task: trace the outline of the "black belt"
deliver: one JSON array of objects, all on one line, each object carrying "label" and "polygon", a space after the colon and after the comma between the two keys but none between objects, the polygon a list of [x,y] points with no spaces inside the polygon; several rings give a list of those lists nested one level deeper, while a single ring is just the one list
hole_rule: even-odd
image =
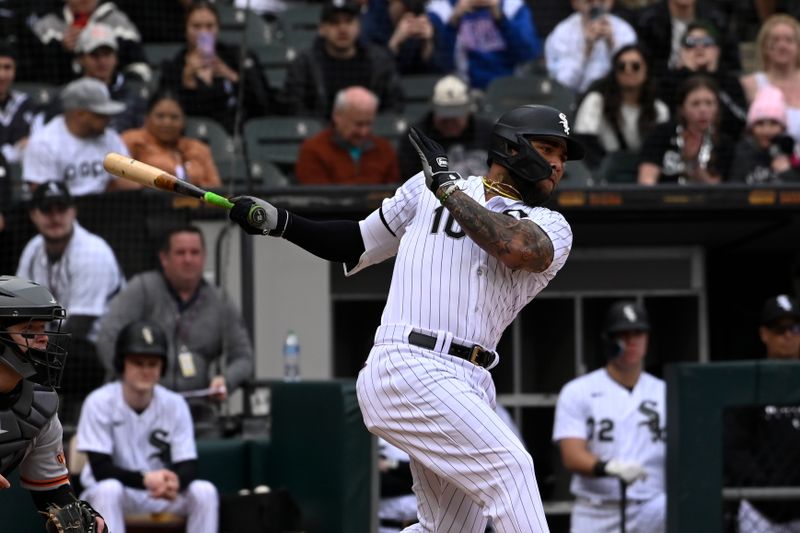
[{"label": "black belt", "polygon": [[[494,353],[485,349],[479,345],[467,346],[454,343],[451,343],[447,354],[455,356],[467,360],[476,365],[485,368],[489,367],[494,361],[495,357]],[[437,337],[432,336],[412,331],[408,337],[409,344],[433,350],[437,342]]]}]

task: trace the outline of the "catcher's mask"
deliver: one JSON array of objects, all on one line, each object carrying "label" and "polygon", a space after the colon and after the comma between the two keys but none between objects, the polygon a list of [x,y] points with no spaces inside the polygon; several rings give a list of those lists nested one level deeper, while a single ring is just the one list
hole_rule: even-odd
[{"label": "catcher's mask", "polygon": [[[41,285],[15,276],[0,276],[0,361],[14,370],[24,378],[55,388],[60,385],[66,359],[69,340],[69,334],[61,332],[61,325],[66,316],[66,310],[58,304],[52,294]],[[47,337],[47,344],[43,347],[37,345],[37,338],[43,335]],[[40,328],[39,322],[44,323],[44,329]]]},{"label": "catcher's mask", "polygon": [[147,320],[138,320],[130,323],[122,329],[118,335],[115,346],[114,367],[118,375],[123,375],[125,357],[132,354],[159,356],[162,360],[161,376],[163,376],[167,369],[168,340],[163,330],[157,323]]},{"label": "catcher's mask", "polygon": [[524,105],[513,109],[503,114],[494,125],[487,164],[497,163],[509,170],[516,181],[524,202],[530,205],[536,205],[544,200],[536,189],[536,183],[552,175],[552,167],[529,142],[536,138],[559,138],[567,144],[567,160],[583,159],[584,149],[580,143],[570,137],[570,128],[566,115],[554,108],[542,105]]},{"label": "catcher's mask", "polygon": [[650,332],[649,318],[646,310],[640,303],[624,300],[613,303],[607,313],[602,337],[604,353],[608,361],[619,357],[624,351],[624,342],[619,338],[619,334],[632,331],[643,332]]}]

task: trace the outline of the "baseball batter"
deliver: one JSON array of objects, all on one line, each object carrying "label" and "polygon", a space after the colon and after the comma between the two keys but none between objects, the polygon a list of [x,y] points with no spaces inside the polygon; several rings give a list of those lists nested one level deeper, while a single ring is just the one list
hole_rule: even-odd
[{"label": "baseball batter", "polygon": [[[53,387],[58,387],[67,353],[63,349],[67,335],[60,332],[60,325],[67,314],[46,288],[18,277],[2,276],[0,280],[0,490],[11,487],[5,476],[19,466],[21,485],[30,491],[37,509],[46,514],[48,506],[54,505],[65,507],[76,500],[71,489],[63,451],[63,430],[57,414],[58,397]],[[98,516],[96,520],[97,531],[104,531],[105,522]],[[57,326],[54,331],[48,329],[53,323]]]},{"label": "baseball batter", "polygon": [[103,513],[113,533],[125,533],[124,514],[168,512],[188,517],[186,530],[195,533],[218,533],[218,493],[210,482],[196,479],[197,455],[189,406],[181,396],[157,384],[163,372],[167,360],[168,342],[165,334],[158,325],[148,321],[135,321],[123,328],[117,338],[114,365],[121,379],[102,386],[87,397],[83,406],[77,432],[77,448],[88,455],[88,462],[81,474],[81,480],[85,488],[82,496]]},{"label": "baseball batter", "polygon": [[583,148],[572,138],[565,114],[546,106],[522,106],[505,113],[493,127],[488,175],[463,178],[450,170],[444,149],[412,128],[410,136],[422,160],[423,171],[407,181],[375,211],[359,222],[344,221],[312,222],[254,197],[238,197],[229,216],[250,233],[280,236],[325,259],[344,263],[347,276],[396,255],[389,295],[373,347],[357,381],[358,400],[368,430],[409,454],[420,522],[403,531],[436,531],[483,532],[489,517],[498,533],[548,531],[530,454],[495,411],[495,389],[489,370],[499,362],[495,349],[502,333],[522,308],[546,286],[566,261],[573,240],[570,226],[560,214],[539,206],[555,189],[563,175],[565,160],[583,157]]},{"label": "baseball batter", "polygon": [[576,499],[571,520],[571,533],[617,533],[622,531],[622,486],[626,489],[625,533],[656,533],[665,531],[665,484],[664,480],[666,395],[663,381],[643,371],[643,362],[649,339],[650,324],[645,308],[634,301],[620,301],[612,305],[607,314],[603,335],[608,362],[605,367],[573,380],[564,386],[558,398],[554,424],[553,439],[559,446],[565,467],[574,473],[570,488]]}]

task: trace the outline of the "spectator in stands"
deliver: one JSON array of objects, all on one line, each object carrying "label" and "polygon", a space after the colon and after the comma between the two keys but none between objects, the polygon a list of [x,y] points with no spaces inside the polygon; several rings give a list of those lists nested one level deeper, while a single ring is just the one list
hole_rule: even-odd
[{"label": "spectator in stands", "polygon": [[753,0],[753,6],[759,18],[762,23],[774,14],[783,13],[791,16],[800,21],[800,3],[794,0]]},{"label": "spectator in stands", "polygon": [[573,127],[576,135],[580,137],[587,151],[584,160],[591,169],[597,169],[605,155],[622,150],[632,152],[638,152],[644,139],[656,125],[669,121],[669,107],[655,96],[655,87],[644,52],[638,44],[630,44],[619,48],[612,58],[613,70],[593,85],[578,107]]},{"label": "spectator in stands", "polygon": [[[432,109],[414,126],[441,145],[447,152],[450,168],[463,176],[482,175],[487,171],[487,147],[491,145],[491,134],[493,122],[476,114],[474,102],[467,83],[455,75],[449,75],[440,79],[434,87],[431,103]],[[422,170],[418,155],[407,136],[400,138],[399,149],[400,173],[403,182]]]},{"label": "spectator in stands", "polygon": [[[287,9],[287,3],[283,0],[234,0],[233,5],[238,9],[246,9],[251,11],[262,17],[265,21],[270,23],[276,21],[279,14],[283,12]],[[297,7],[302,9],[303,5]]]},{"label": "spectator in stands", "polygon": [[[800,445],[800,432],[797,425],[800,418],[800,406],[755,405],[726,410],[724,421],[724,470],[726,475],[725,486],[746,487],[800,487],[800,469],[796,468],[795,456]],[[760,338],[766,348],[766,358],[770,360],[797,362],[800,357],[800,311],[796,301],[784,294],[767,299],[763,306],[759,331]],[[800,530],[800,506],[790,500],[741,500],[738,512],[738,531],[745,532],[791,533]]]},{"label": "spectator in stands", "polygon": [[640,41],[649,54],[654,78],[662,81],[668,69],[678,68],[681,41],[689,24],[696,20],[706,20],[719,29],[730,28],[719,40],[722,50],[722,68],[728,72],[737,72],[741,68],[739,54],[738,41],[726,17],[716,7],[716,2],[699,0],[661,0],[660,2],[646,9],[642,12],[636,25]]},{"label": "spectator in stands", "polygon": [[[124,103],[127,107],[120,113],[112,116],[109,127],[120,133],[124,130],[141,126],[145,114],[146,100],[140,87],[131,86],[131,78],[123,72],[118,70],[117,40],[110,26],[102,23],[93,23],[86,27],[79,36],[75,47],[76,61],[83,76],[94,78],[106,84],[113,99]],[[55,116],[63,112],[60,101],[55,101],[37,120],[39,126],[48,122]]]},{"label": "spectator in stands", "polygon": [[549,76],[563,85],[579,93],[585,92],[593,81],[603,77],[610,71],[612,64],[612,56],[620,47],[636,42],[636,33],[628,23],[619,17],[610,13],[615,0],[571,0],[575,12],[558,24],[547,38],[545,44],[545,57]]},{"label": "spectator in stands", "polygon": [[168,334],[169,349],[166,368],[160,384],[175,391],[207,390],[210,396],[188,399],[195,422],[213,426],[216,416],[216,404],[223,401],[253,375],[253,349],[240,312],[220,289],[206,282],[203,276],[206,257],[206,245],[201,230],[194,226],[183,226],[166,231],[159,253],[161,269],[144,272],[133,277],[124,289],[111,301],[109,310],[102,319],[97,344],[99,354],[109,373],[113,371],[114,343],[121,329],[133,320],[152,319],[161,325]]},{"label": "spectator in stands", "polygon": [[435,29],[436,43],[436,53],[440,56],[441,66],[445,71],[455,71],[463,78],[468,80],[472,88],[485,90],[493,79],[514,74],[517,68],[538,58],[542,52],[541,41],[537,33],[530,8],[522,0],[432,0],[427,8]]},{"label": "spectator in stands", "polygon": [[757,94],[749,110],[747,120],[747,134],[739,142],[736,149],[730,177],[730,182],[744,182],[752,185],[787,181],[800,181],[800,163],[796,156],[796,143],[792,137],[786,134],[787,114],[783,93],[775,87],[765,86]]},{"label": "spectator in stands", "polygon": [[63,422],[75,423],[82,399],[94,388],[102,384],[104,376],[103,366],[98,360],[95,346],[99,318],[106,312],[109,300],[125,285],[125,278],[113,251],[105,240],[83,228],[76,219],[77,209],[65,183],[60,181],[50,181],[40,185],[33,194],[29,214],[38,234],[28,241],[19,260],[16,275],[45,286],[68,311],[68,316],[61,329],[71,334],[70,363],[66,368],[60,392],[64,398],[61,410]]},{"label": "spectator in stands", "polygon": [[302,51],[288,66],[284,89],[284,96],[290,113],[315,116],[319,118],[330,118],[335,96],[343,89],[352,86],[361,86],[370,90],[379,98],[379,111],[402,111],[402,90],[394,63],[388,52],[379,46],[364,42],[360,37],[360,6],[353,0],[327,0],[322,9],[318,37],[310,49]]},{"label": "spectator in stands", "polygon": [[727,178],[735,142],[719,130],[719,103],[717,86],[713,79],[703,75],[695,75],[684,81],[677,91],[675,115],[671,121],[655,127],[643,144],[637,182],[644,185],[653,185],[657,183],[702,184],[717,184]]},{"label": "spectator in stands", "polygon": [[108,152],[117,152],[127,155],[128,151],[119,135],[108,126],[112,116],[125,110],[125,104],[112,100],[106,85],[96,79],[84,77],[70,83],[61,91],[60,98],[64,113],[56,117],[32,135],[26,149],[23,161],[23,180],[32,188],[43,182],[53,180],[65,182],[73,196],[101,193],[116,188],[130,188],[129,181],[118,179],[104,171],[103,160]]},{"label": "spectator in stands", "polygon": [[17,163],[21,161],[22,155],[27,144],[33,118],[34,107],[27,94],[13,90],[16,72],[17,58],[16,49],[9,43],[0,41],[0,166],[4,163]]},{"label": "spectator in stands", "polygon": [[742,82],[748,101],[752,102],[758,90],[767,85],[774,85],[783,92],[787,106],[787,131],[800,143],[800,22],[787,15],[775,15],[765,21],[757,37],[757,55],[763,69],[743,77]]},{"label": "spectator in stands", "polygon": [[389,140],[374,135],[372,128],[378,106],[377,97],[367,89],[357,86],[340,90],[335,99],[331,126],[304,141],[300,149],[294,173],[298,182],[305,185],[354,185],[392,183],[399,183],[399,171],[397,155]]},{"label": "spectator in stands", "polygon": [[677,87],[687,78],[700,72],[714,78],[719,88],[721,120],[721,129],[734,139],[738,139],[744,127],[746,118],[747,102],[739,77],[725,68],[721,68],[720,59],[719,33],[711,23],[700,21],[694,21],[689,24],[681,41],[677,62],[674,68],[669,68],[659,83],[658,96],[672,108]]},{"label": "spectator in stands", "polygon": [[386,47],[394,58],[397,69],[401,75],[430,73],[439,71],[434,54],[434,30],[429,16],[425,11],[425,0],[369,0],[367,11],[362,15],[363,33],[365,38],[374,43]]},{"label": "spectator in stands", "polygon": [[125,514],[173,513],[187,517],[187,531],[194,533],[217,533],[219,520],[219,496],[213,483],[197,479],[198,460],[191,415],[186,403],[182,397],[158,384],[159,379],[169,366],[167,337],[163,329],[153,319],[129,323],[120,332],[115,342],[114,365],[119,379],[98,388],[87,397],[82,410],[77,432],[77,450],[88,454],[88,462],[81,473],[81,481],[85,489],[81,495],[103,514],[110,531],[125,532]]},{"label": "spectator in stands", "polygon": [[[553,428],[553,441],[558,445],[564,467],[573,474],[570,489],[576,498],[571,517],[570,532],[577,533],[609,532],[622,530],[640,533],[663,533],[666,529],[665,461],[666,457],[666,387],[664,381],[644,371],[651,327],[646,309],[639,303],[631,301],[617,301],[608,309],[603,329],[602,338],[605,360],[604,367],[572,380],[563,387],[558,397]],[[626,485],[627,505],[624,509],[627,529],[621,528],[621,482]]]},{"label": "spectator in stands", "polygon": [[[186,47],[180,50],[172,60],[164,62],[161,66],[161,88],[174,90],[179,97],[187,114],[191,116],[204,116],[217,120],[230,134],[235,130],[237,114],[241,113],[238,125],[242,125],[249,118],[265,115],[272,110],[272,97],[268,84],[257,57],[251,51],[241,66],[239,48],[219,42],[219,15],[213,3],[201,0],[194,3],[188,8],[186,18]],[[240,84],[244,84],[243,98],[240,102]]]},{"label": "spectator in stands", "polygon": [[185,121],[184,113],[181,104],[175,94],[168,91],[161,91],[152,96],[147,104],[147,114],[143,128],[128,130],[121,135],[133,158],[162,169],[184,180],[204,188],[216,188],[221,186],[221,181],[210,150],[207,145],[198,140],[183,136]]},{"label": "spectator in stands", "polygon": [[94,23],[102,23],[108,25],[113,31],[117,39],[119,47],[118,55],[120,68],[127,73],[149,82],[151,72],[143,52],[141,38],[137,28],[123,12],[112,2],[99,3],[99,0],[65,0],[65,5],[61,11],[52,12],[36,20],[32,29],[42,47],[36,66],[40,76],[39,80],[48,83],[63,84],[74,78],[77,73],[73,60],[80,33],[88,26]]}]

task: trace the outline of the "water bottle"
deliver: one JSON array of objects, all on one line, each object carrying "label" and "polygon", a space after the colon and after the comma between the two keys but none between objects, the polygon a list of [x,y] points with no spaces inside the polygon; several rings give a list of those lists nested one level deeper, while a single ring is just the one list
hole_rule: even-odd
[{"label": "water bottle", "polygon": [[300,349],[298,337],[293,330],[290,329],[285,340],[283,349],[284,363],[284,382],[295,382],[300,381],[300,376],[299,361]]}]

